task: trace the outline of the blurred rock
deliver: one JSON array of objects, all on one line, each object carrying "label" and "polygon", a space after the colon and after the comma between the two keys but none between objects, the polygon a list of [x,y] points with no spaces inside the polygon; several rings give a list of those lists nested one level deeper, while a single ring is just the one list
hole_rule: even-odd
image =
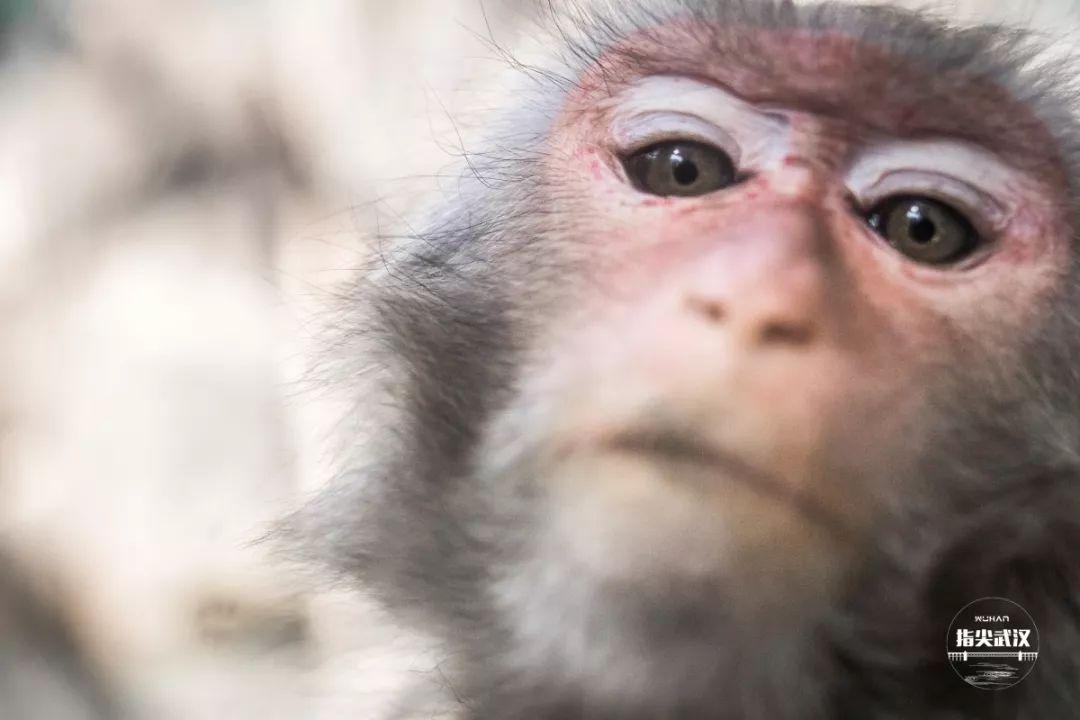
[{"label": "blurred rock", "polygon": [[[344,658],[397,643],[404,634],[379,623],[347,592],[328,605],[258,543],[272,523],[335,471],[328,440],[342,413],[335,404],[311,399],[301,378],[312,357],[315,324],[335,284],[361,261],[365,236],[410,210],[421,187],[436,191],[439,168],[453,160],[444,142],[458,142],[450,120],[478,67],[462,58],[482,56],[486,22],[507,33],[517,20],[511,2],[484,18],[473,0],[388,3],[372,0],[224,3],[208,0],[56,0],[7,15],[19,28],[8,34],[0,81],[0,345],[0,544],[63,589],[56,599],[74,629],[69,638],[85,663],[108,683],[130,717],[177,720],[310,717],[355,690],[363,702],[340,701],[363,717],[390,710],[400,689],[378,661],[355,671]],[[27,650],[46,637],[32,634],[17,646]]]},{"label": "blurred rock", "polygon": [[85,659],[76,635],[59,610],[42,591],[33,589],[30,578],[17,571],[10,559],[0,557],[0,717],[24,720],[109,720],[120,717],[115,701]]}]

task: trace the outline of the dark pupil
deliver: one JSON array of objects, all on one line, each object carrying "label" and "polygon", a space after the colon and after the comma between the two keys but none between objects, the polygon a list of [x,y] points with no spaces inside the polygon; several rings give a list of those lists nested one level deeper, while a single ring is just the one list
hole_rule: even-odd
[{"label": "dark pupil", "polygon": [[907,216],[909,224],[908,229],[909,235],[914,242],[921,244],[926,244],[931,242],[935,237],[937,233],[937,229],[934,222],[924,217],[921,209],[918,205],[914,205],[907,211]]},{"label": "dark pupil", "polygon": [[671,156],[672,170],[673,176],[677,183],[684,186],[693,184],[697,179],[699,175],[699,171],[695,163],[683,157],[677,149]]}]

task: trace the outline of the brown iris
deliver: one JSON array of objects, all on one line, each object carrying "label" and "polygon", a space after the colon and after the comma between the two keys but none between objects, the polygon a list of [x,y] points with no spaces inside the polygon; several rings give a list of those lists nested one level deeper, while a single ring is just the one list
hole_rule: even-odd
[{"label": "brown iris", "polygon": [[895,249],[911,259],[924,264],[941,265],[957,262],[970,254],[978,247],[979,238],[971,223],[961,213],[944,203],[934,199],[917,196],[897,196],[886,200],[871,210],[867,217],[868,222]]},{"label": "brown iris", "polygon": [[642,149],[624,159],[624,167],[633,185],[640,191],[661,196],[689,197],[703,195],[731,185],[736,181],[736,170],[730,157],[719,149],[702,143],[681,140],[663,142]]}]

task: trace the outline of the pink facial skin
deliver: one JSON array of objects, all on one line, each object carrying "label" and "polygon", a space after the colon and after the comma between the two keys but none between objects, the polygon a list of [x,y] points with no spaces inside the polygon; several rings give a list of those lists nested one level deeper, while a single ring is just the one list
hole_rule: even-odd
[{"label": "pink facial skin", "polygon": [[[741,64],[717,47],[735,34],[692,23],[673,23],[629,39],[585,74],[555,125],[545,171],[576,221],[577,246],[587,239],[592,293],[575,339],[583,354],[598,358],[580,382],[622,384],[626,395],[641,394],[641,406],[665,404],[676,414],[715,418],[714,445],[798,488],[821,470],[822,457],[844,447],[884,447],[932,392],[935,369],[970,362],[978,372],[1008,368],[1064,282],[1071,238],[1065,175],[1050,134],[1031,112],[993,85],[958,76],[925,76],[915,63],[845,36],[748,28],[741,35],[767,63]],[[950,266],[920,265],[888,245],[865,221],[865,209],[892,194],[929,195],[964,209],[987,241],[973,256]],[[692,139],[724,149],[749,178],[738,184],[695,198],[658,197],[633,188],[622,169],[620,155],[662,139]],[[601,401],[584,418],[571,419],[567,433],[593,437],[616,431],[636,416],[617,398],[606,415]]]},{"label": "pink facial skin", "polygon": [[[1056,290],[1066,264],[1071,235],[1065,177],[1050,134],[1029,111],[995,87],[958,77],[925,78],[912,64],[844,36],[752,30],[758,47],[772,53],[773,65],[786,66],[784,74],[764,76],[719,57],[709,28],[673,23],[627,41],[639,55],[658,58],[648,71],[716,87],[766,111],[783,113],[789,124],[783,150],[746,183],[697,198],[661,198],[631,188],[622,170],[612,129],[622,95],[641,79],[618,48],[601,60],[603,82],[586,74],[553,133],[549,172],[576,201],[572,212],[587,223],[606,282],[622,293],[656,286],[657,279],[711,252],[746,252],[724,231],[766,207],[801,205],[827,223],[831,250],[868,303],[932,346],[934,328],[947,323],[980,338],[979,317],[1020,328],[1038,318],[1038,303]],[[1001,207],[993,219],[974,218],[988,238],[975,259],[952,269],[918,265],[886,245],[851,207],[850,175],[878,145],[930,140],[974,146],[996,164],[994,186],[985,189]],[[984,175],[987,168],[960,162],[953,171]],[[666,48],[679,49],[665,66]],[[903,188],[914,195],[921,189],[917,183]],[[680,138],[678,128],[668,131],[667,138]]]}]

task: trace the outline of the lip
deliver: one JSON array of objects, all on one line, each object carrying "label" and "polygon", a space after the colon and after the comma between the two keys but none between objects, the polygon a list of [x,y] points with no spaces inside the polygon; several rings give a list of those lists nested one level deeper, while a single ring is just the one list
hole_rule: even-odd
[{"label": "lip", "polygon": [[[661,426],[645,426],[617,432],[601,444],[605,449],[617,453],[641,456],[654,461],[690,464],[706,470],[713,474],[745,486],[780,503],[787,504],[809,521],[825,529],[839,540],[846,537],[847,533],[843,523],[831,512],[810,496],[794,492],[792,488],[770,473],[761,470],[698,434]],[[708,492],[708,488],[696,482],[692,485],[696,490]],[[673,479],[679,481],[677,473]]]}]

